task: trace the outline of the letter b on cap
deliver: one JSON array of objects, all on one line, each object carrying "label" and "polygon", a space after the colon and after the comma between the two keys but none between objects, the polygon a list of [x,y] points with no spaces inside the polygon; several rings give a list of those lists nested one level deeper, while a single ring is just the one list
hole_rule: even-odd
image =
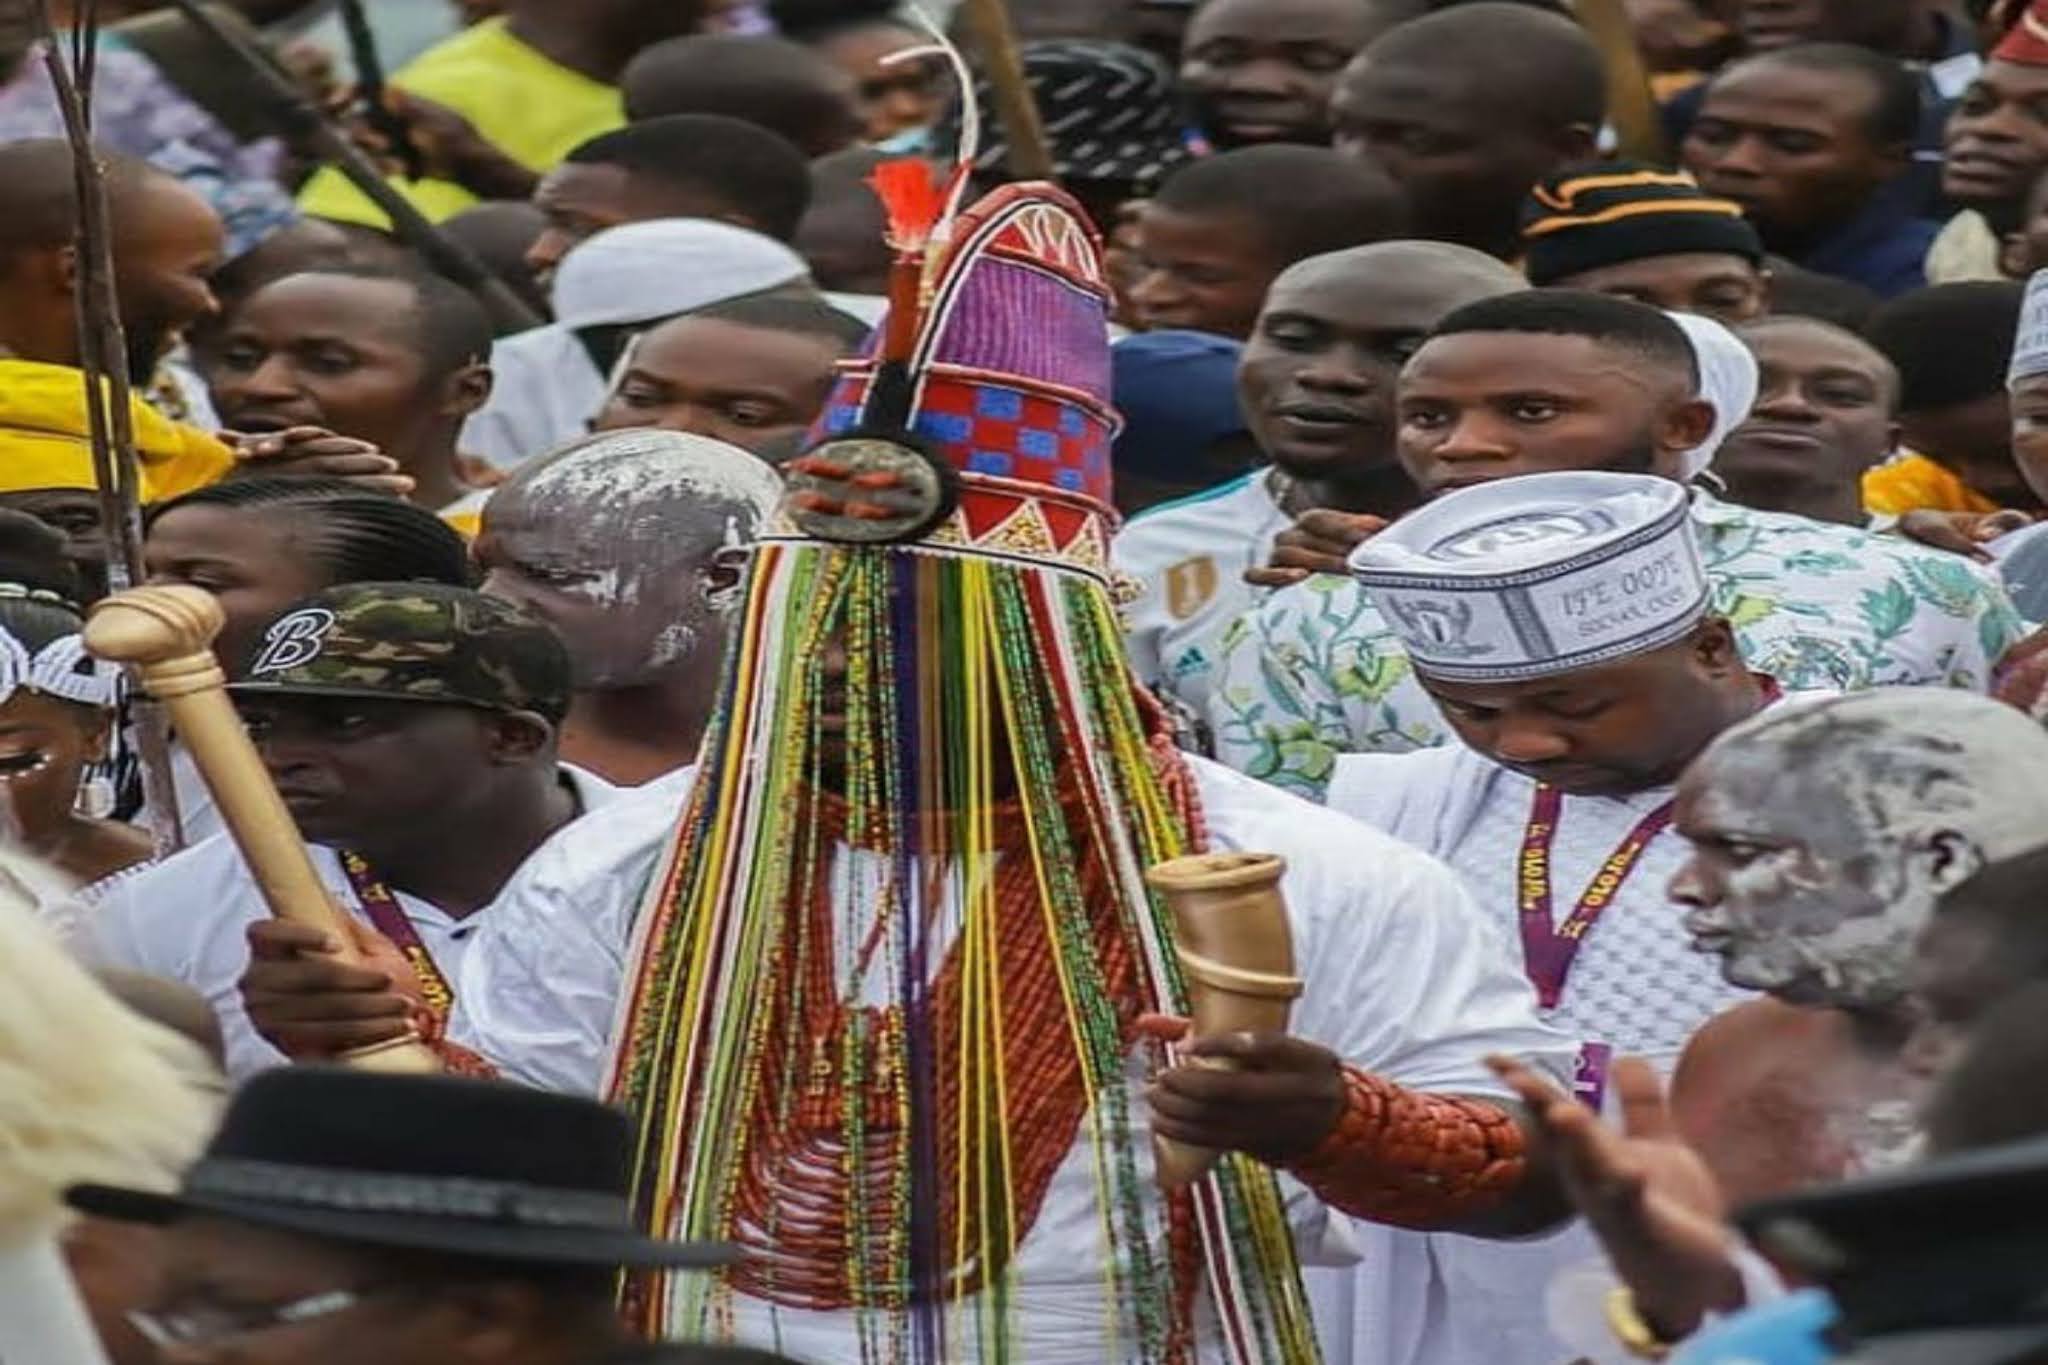
[{"label": "letter b on cap", "polygon": [[334,613],[324,608],[309,608],[289,614],[273,624],[266,632],[264,645],[250,669],[251,676],[285,671],[302,666],[318,658],[322,651],[325,637],[335,624]]}]

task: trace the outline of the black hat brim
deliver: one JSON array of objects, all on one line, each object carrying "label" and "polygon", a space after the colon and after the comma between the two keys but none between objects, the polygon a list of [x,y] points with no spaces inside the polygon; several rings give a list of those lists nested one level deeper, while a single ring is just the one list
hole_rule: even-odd
[{"label": "black hat brim", "polygon": [[2011,1365],[2017,1361],[2033,1360],[2048,1343],[2048,1324],[2028,1324],[1903,1333],[1865,1341],[1842,1357],[1842,1365]]},{"label": "black hat brim", "polygon": [[67,1189],[64,1202],[80,1213],[121,1222],[164,1225],[193,1216],[215,1217],[336,1241],[536,1264],[705,1270],[733,1263],[738,1253],[727,1244],[670,1242],[615,1230],[484,1222],[480,1220],[272,1205],[256,1200],[222,1197],[169,1195],[114,1186],[83,1184]]}]

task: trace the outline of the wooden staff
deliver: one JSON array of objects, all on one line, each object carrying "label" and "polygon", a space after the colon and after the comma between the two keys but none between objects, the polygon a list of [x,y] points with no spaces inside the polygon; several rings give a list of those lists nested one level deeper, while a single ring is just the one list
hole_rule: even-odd
[{"label": "wooden staff", "polygon": [[[1008,167],[1013,177],[1020,180],[1054,180],[1055,162],[1039,111],[1030,91],[1013,28],[1002,0],[965,0],[962,12],[974,32],[1008,145]],[[972,99],[972,91],[962,91],[962,99]]]},{"label": "wooden staff", "polygon": [[[106,598],[92,609],[82,635],[94,657],[133,666],[147,690],[162,703],[197,764],[274,917],[320,928],[342,947],[342,961],[357,962],[344,912],[335,904],[317,874],[304,843],[225,690],[226,678],[209,646],[223,625],[222,610],[209,593],[188,586],[142,587]],[[413,1073],[440,1071],[439,1061],[414,1035],[343,1055],[342,1063],[371,1070]]]},{"label": "wooden staff", "polygon": [[[118,302],[108,197],[99,153],[93,144],[92,93],[99,27],[94,0],[79,5],[72,36],[74,71],[49,0],[34,0],[37,29],[73,161],[77,220],[75,239],[77,351],[84,384],[89,437],[102,527],[107,547],[107,587],[116,592],[143,581],[139,470],[135,447],[126,337]],[[134,731],[156,846],[162,851],[176,851],[185,843],[170,764],[168,728],[158,708],[145,703],[134,707]]]},{"label": "wooden staff", "polygon": [[1600,50],[1606,75],[1609,119],[1615,130],[1619,149],[1624,156],[1658,165],[1671,165],[1661,114],[1653,93],[1634,29],[1623,0],[1576,0],[1575,13]]}]

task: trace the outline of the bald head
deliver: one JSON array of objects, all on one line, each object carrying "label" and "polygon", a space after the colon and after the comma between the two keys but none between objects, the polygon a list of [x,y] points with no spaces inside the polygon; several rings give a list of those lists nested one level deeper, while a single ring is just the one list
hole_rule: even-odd
[{"label": "bald head", "polygon": [[1325,253],[1300,261],[1279,275],[1268,293],[1268,309],[1276,297],[1291,305],[1303,295],[1331,288],[1354,289],[1360,296],[1369,296],[1375,310],[1405,311],[1396,300],[1411,299],[1421,311],[1435,311],[1425,330],[1454,309],[1468,303],[1528,288],[1526,280],[1498,259],[1476,250],[1446,242],[1398,240]]},{"label": "bald head", "polygon": [[[218,309],[207,280],[223,262],[226,232],[209,204],[173,178],[132,157],[101,148],[122,320],[129,335],[131,373],[145,378],[172,335]],[[6,185],[6,211],[0,214],[0,343],[25,359],[68,365],[78,363],[71,254],[79,223],[71,149],[60,139],[30,139],[0,144],[0,185]]]},{"label": "bald head", "polygon": [[[1941,896],[1989,863],[2048,842],[2048,734],[2021,712],[1980,696],[1945,689],[1885,688],[1816,702],[1781,705],[1725,733],[1689,770],[1679,788],[1678,829],[1694,842],[1695,856],[1671,886],[1696,937],[1719,954],[1730,981],[1801,1003],[1881,1009],[1904,994],[1913,948]],[[1768,673],[1773,663],[1767,655],[1750,663]]]},{"label": "bald head", "polygon": [[1507,257],[1516,250],[1519,206],[1533,183],[1559,167],[1591,155],[1605,112],[1605,78],[1598,50],[1577,24],[1563,16],[1517,4],[1475,3],[1441,11],[1388,30],[1355,59],[1338,83],[1331,108],[1338,151],[1378,162],[1408,191],[1418,233]]},{"label": "bald head", "polygon": [[781,480],[767,464],[742,449],[706,437],[664,430],[636,429],[597,434],[518,470],[486,505],[475,554],[488,573],[485,590],[530,606],[561,633],[579,670],[578,687],[601,689],[639,684],[686,666],[715,667],[730,611],[736,606],[740,563],[782,495]]},{"label": "bald head", "polygon": [[1357,247],[1312,257],[1290,267],[1274,281],[1239,366],[1240,406],[1264,454],[1332,504],[1384,515],[1397,515],[1414,501],[1414,491],[1394,458],[1394,389],[1401,367],[1417,345],[1449,312],[1476,301],[1527,289],[1524,279],[1484,253],[1445,243],[1403,240]]}]

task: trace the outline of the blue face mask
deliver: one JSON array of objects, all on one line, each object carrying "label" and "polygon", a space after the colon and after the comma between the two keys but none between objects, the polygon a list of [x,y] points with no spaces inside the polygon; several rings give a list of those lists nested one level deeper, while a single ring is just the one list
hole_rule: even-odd
[{"label": "blue face mask", "polygon": [[1806,1290],[1746,1311],[1697,1334],[1671,1357],[1671,1365],[1824,1365],[1838,1355],[1824,1340],[1824,1333],[1839,1317],[1833,1301],[1820,1290]]},{"label": "blue face mask", "polygon": [[932,129],[928,126],[905,130],[872,145],[875,151],[891,154],[920,154],[929,150],[932,140]]}]

